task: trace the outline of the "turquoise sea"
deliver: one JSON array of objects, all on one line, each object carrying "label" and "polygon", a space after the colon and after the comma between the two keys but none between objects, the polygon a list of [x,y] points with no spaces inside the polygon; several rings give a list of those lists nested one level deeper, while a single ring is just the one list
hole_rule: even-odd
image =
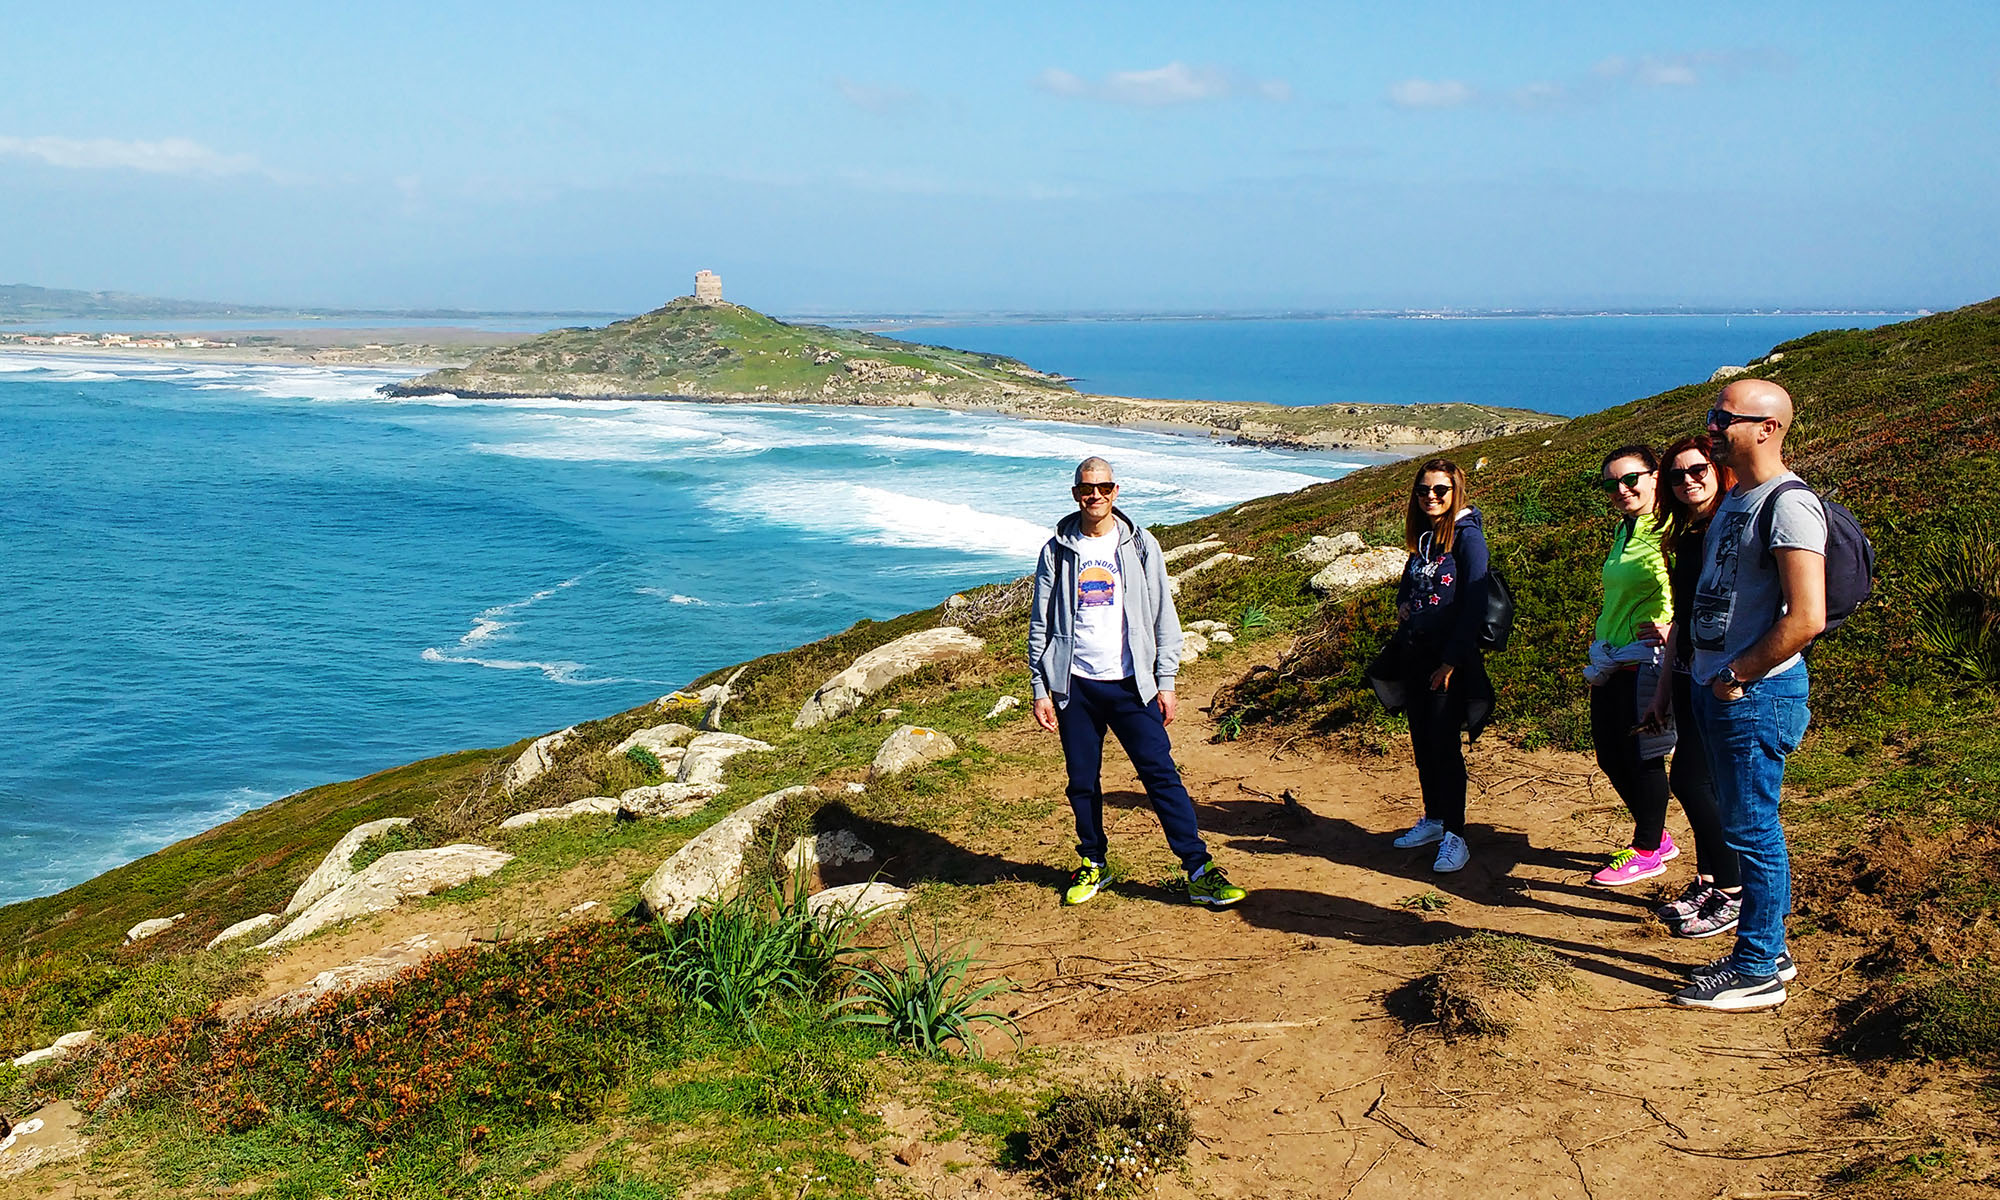
[{"label": "turquoise sea", "polygon": [[[1173,521],[1343,473],[1365,459],[1238,448],[1191,438],[929,411],[620,403],[389,401],[375,391],[398,372],[58,358],[0,351],[1,621],[11,652],[0,722],[0,903],[51,892],[288,793],[462,747],[503,744],[642,702],[713,668],[936,602],[951,591],[1024,573],[1067,501],[1068,469],[1079,457],[1102,452],[1119,466],[1126,506],[1144,522]],[[1854,319],[1672,318],[1610,321],[1082,322],[920,328],[906,336],[1016,355],[1110,393],[1306,402],[1461,399],[1578,412],[1644,395],[1760,354],[1776,341]]]}]

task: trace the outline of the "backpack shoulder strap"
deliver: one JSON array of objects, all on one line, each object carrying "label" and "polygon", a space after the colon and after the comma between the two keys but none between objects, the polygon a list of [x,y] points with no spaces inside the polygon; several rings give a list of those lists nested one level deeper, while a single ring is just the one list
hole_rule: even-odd
[{"label": "backpack shoulder strap", "polygon": [[1789,492],[1802,490],[1813,493],[1811,486],[1797,478],[1780,484],[1766,500],[1758,515],[1756,525],[1757,538],[1764,565],[1768,567],[1774,563],[1774,557],[1770,543],[1773,535],[1776,505],[1780,497]]}]

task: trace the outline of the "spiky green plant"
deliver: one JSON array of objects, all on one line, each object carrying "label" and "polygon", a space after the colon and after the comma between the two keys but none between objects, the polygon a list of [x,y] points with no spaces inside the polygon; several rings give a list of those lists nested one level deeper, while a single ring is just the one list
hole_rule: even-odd
[{"label": "spiky green plant", "polygon": [[873,968],[853,968],[850,981],[856,992],[831,1006],[835,1021],[877,1028],[889,1038],[929,1055],[948,1055],[954,1042],[960,1052],[975,1058],[984,1056],[977,1029],[982,1023],[1006,1030],[1018,1045],[1022,1039],[1017,1025],[1004,1014],[979,1009],[980,1004],[1014,986],[1005,977],[970,987],[966,978],[977,957],[975,950],[962,944],[948,948],[939,945],[935,929],[928,941],[918,938],[912,929],[903,929],[897,934],[906,959],[900,970],[878,962]]},{"label": "spiky green plant", "polygon": [[2000,544],[1995,541],[2000,531],[1992,521],[1979,517],[1925,545],[1911,574],[1909,589],[1915,615],[1914,633],[1920,645],[1947,664],[1974,679],[2000,682]]}]

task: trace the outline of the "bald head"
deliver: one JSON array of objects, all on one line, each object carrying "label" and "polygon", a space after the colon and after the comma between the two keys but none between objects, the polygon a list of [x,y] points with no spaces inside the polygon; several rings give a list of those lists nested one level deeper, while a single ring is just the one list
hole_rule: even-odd
[{"label": "bald head", "polygon": [[1726,385],[1718,395],[1718,406],[1737,413],[1775,419],[1783,429],[1792,425],[1794,414],[1793,403],[1787,391],[1776,383],[1762,379],[1739,379]]}]

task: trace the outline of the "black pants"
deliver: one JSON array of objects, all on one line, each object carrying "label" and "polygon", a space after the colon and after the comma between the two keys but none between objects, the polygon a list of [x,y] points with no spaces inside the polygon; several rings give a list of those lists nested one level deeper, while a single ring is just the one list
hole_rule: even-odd
[{"label": "black pants", "polygon": [[1632,847],[1648,853],[1660,849],[1669,797],[1669,787],[1665,756],[1644,760],[1639,759],[1639,737],[1631,731],[1638,720],[1637,671],[1620,670],[1604,683],[1591,688],[1592,735],[1598,764],[1630,812],[1635,824]]},{"label": "black pants", "polygon": [[1697,873],[1712,878],[1717,887],[1734,890],[1742,885],[1738,854],[1726,842],[1717,805],[1717,795],[1700,729],[1692,710],[1692,682],[1687,672],[1675,672],[1672,681],[1672,699],[1678,737],[1670,768],[1670,787],[1687,815],[1695,840]]},{"label": "black pants", "polygon": [[1108,848],[1104,823],[1100,772],[1106,730],[1115,735],[1127,753],[1165,832],[1168,843],[1190,876],[1211,859],[1198,831],[1195,809],[1172,758],[1170,740],[1158,704],[1141,702],[1135,680],[1099,681],[1072,676],[1066,704],[1058,707],[1058,726],[1068,774],[1068,796],[1076,820],[1079,856],[1102,865]]},{"label": "black pants", "polygon": [[1462,835],[1465,821],[1467,778],[1461,735],[1466,715],[1466,702],[1456,685],[1444,692],[1431,690],[1427,673],[1409,677],[1405,712],[1409,724],[1426,817],[1441,821],[1447,832]]}]

